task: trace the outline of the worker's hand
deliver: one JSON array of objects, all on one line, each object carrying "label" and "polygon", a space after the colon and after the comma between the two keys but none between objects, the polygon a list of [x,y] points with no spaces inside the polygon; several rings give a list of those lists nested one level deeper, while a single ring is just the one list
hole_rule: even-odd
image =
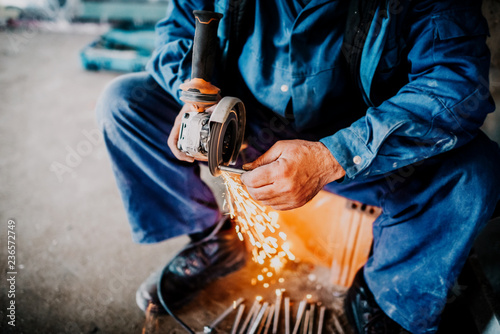
[{"label": "worker's hand", "polygon": [[344,170],[326,147],[322,143],[302,140],[287,140],[278,142],[265,153],[253,162],[244,165],[242,169],[253,170],[242,174],[241,179],[251,196],[265,205],[278,210],[286,210],[296,208],[305,204],[315,196],[326,184],[341,178],[346,174]]},{"label": "worker's hand", "polygon": [[[182,119],[185,113],[188,112],[196,111],[195,107],[190,104],[185,104],[180,111],[176,118],[168,139],[167,143],[172,152],[177,159],[184,161],[190,162],[194,162],[195,160],[194,158],[179,150],[177,146]],[[196,160],[207,161],[207,159],[198,159]]]}]

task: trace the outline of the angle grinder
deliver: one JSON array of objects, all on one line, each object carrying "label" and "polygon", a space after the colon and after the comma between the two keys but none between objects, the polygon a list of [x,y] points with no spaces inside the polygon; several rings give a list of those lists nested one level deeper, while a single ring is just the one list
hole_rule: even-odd
[{"label": "angle grinder", "polygon": [[[219,176],[222,170],[241,174],[243,170],[227,167],[236,161],[243,141],[246,121],[246,112],[243,102],[235,97],[225,97],[220,99],[220,89],[210,83],[212,75],[216,53],[218,46],[217,31],[219,22],[223,15],[216,12],[195,10],[194,13],[196,25],[193,47],[191,79],[180,86],[181,92],[181,100],[194,106],[196,111],[185,113],[182,120],[177,146],[179,150],[195,158],[207,158],[209,169],[212,175]],[[215,108],[209,108],[215,105]]]}]

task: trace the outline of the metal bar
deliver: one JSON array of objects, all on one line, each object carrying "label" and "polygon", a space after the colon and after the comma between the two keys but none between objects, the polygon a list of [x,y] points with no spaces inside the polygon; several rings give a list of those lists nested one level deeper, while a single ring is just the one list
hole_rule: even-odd
[{"label": "metal bar", "polygon": [[274,318],[272,334],[277,334],[278,332],[279,319],[281,303],[282,299],[282,291],[279,289],[277,289],[276,292],[276,301],[274,313]]},{"label": "metal bar", "polygon": [[[267,307],[265,311],[259,326],[255,334],[260,334],[265,326],[270,313],[270,307]],[[273,312],[274,310],[274,304],[273,306]]]},{"label": "metal bar", "polygon": [[231,333],[232,334],[237,334],[237,330],[243,314],[245,307],[245,305],[240,305],[237,312]]},{"label": "metal bar", "polygon": [[310,310],[308,310],[305,312],[305,316],[303,324],[303,334],[307,334],[308,330],[309,321],[310,315]]},{"label": "metal bar", "polygon": [[337,315],[335,314],[334,313],[332,319],[333,317],[334,326],[338,334],[344,334],[344,331],[341,325]]},{"label": "metal bar", "polygon": [[241,328],[240,329],[239,334],[245,334],[245,330],[248,325],[249,324],[254,312],[255,312],[256,307],[258,307],[259,303],[256,299],[250,309],[248,314],[244,321],[244,322]]},{"label": "metal bar", "polygon": [[269,304],[266,302],[265,301],[261,308],[254,320],[252,324],[248,333],[249,334],[255,334],[265,313],[267,309]]},{"label": "metal bar", "polygon": [[311,303],[310,309],[311,313],[310,311],[309,327],[308,334],[313,334],[314,321],[315,315],[315,309],[316,305],[313,303],[312,305]]},{"label": "metal bar", "polygon": [[274,314],[275,314],[275,306],[273,303],[270,308],[265,328],[263,334],[267,334],[271,326]]},{"label": "metal bar", "polygon": [[244,298],[239,298],[238,300],[233,302],[233,304],[229,307],[212,322],[208,327],[211,329],[213,329],[223,320],[235,309],[244,301]]},{"label": "metal bar", "polygon": [[326,308],[325,306],[321,306],[320,310],[319,317],[318,329],[317,334],[322,334],[323,329],[324,317]]},{"label": "metal bar", "polygon": [[285,313],[285,334],[290,334],[290,299],[289,297],[285,297],[284,301]]},{"label": "metal bar", "polygon": [[248,327],[247,334],[249,333],[254,324],[259,313],[262,308],[263,305],[262,305],[259,303],[257,308],[255,309],[249,324]]},{"label": "metal bar", "polygon": [[308,301],[304,300],[302,301],[301,301],[298,308],[296,320],[294,328],[292,334],[298,334],[299,328],[303,317],[307,302]]},{"label": "metal bar", "polygon": [[244,171],[246,170],[231,167],[225,166],[221,166],[217,167],[222,171],[224,171],[226,172],[240,175],[247,171]]}]

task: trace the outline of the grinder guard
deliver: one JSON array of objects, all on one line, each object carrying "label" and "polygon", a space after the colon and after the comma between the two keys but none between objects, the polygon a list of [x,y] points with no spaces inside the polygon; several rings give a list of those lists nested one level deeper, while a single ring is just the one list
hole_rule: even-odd
[{"label": "grinder guard", "polygon": [[235,97],[224,97],[217,105],[210,118],[210,132],[208,146],[208,163],[209,169],[212,175],[217,176],[221,174],[219,166],[226,166],[236,161],[243,141],[246,122],[246,113],[244,105],[241,100]]}]

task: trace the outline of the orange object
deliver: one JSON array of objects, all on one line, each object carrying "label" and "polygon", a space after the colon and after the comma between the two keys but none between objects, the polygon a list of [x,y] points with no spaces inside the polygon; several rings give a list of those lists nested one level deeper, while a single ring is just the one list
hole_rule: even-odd
[{"label": "orange object", "polygon": [[202,24],[209,24],[213,21],[217,21],[219,19],[213,18],[211,18],[207,21],[203,21],[197,16],[195,16],[195,19]]},{"label": "orange object", "polygon": [[220,89],[209,82],[204,80],[205,79],[198,78],[194,78],[180,85],[180,89],[184,91],[196,91],[202,94],[214,95],[219,93]]},{"label": "orange object", "polygon": [[[201,95],[219,95],[220,89],[209,82],[203,79],[199,78],[194,78],[180,85],[180,88],[182,91],[199,93]],[[184,102],[191,104],[195,107],[198,112],[201,112],[208,108],[216,103],[211,101],[209,102],[200,101],[199,99],[192,100],[181,95],[180,99]]]},{"label": "orange object", "polygon": [[331,268],[331,283],[347,287],[351,284],[357,270],[363,266],[368,259],[373,238],[372,231],[372,222],[380,215],[381,209],[364,205],[327,192],[322,190],[314,199],[304,206],[293,210],[280,212],[280,229],[286,233],[291,244],[290,248],[298,259],[315,264]]}]

